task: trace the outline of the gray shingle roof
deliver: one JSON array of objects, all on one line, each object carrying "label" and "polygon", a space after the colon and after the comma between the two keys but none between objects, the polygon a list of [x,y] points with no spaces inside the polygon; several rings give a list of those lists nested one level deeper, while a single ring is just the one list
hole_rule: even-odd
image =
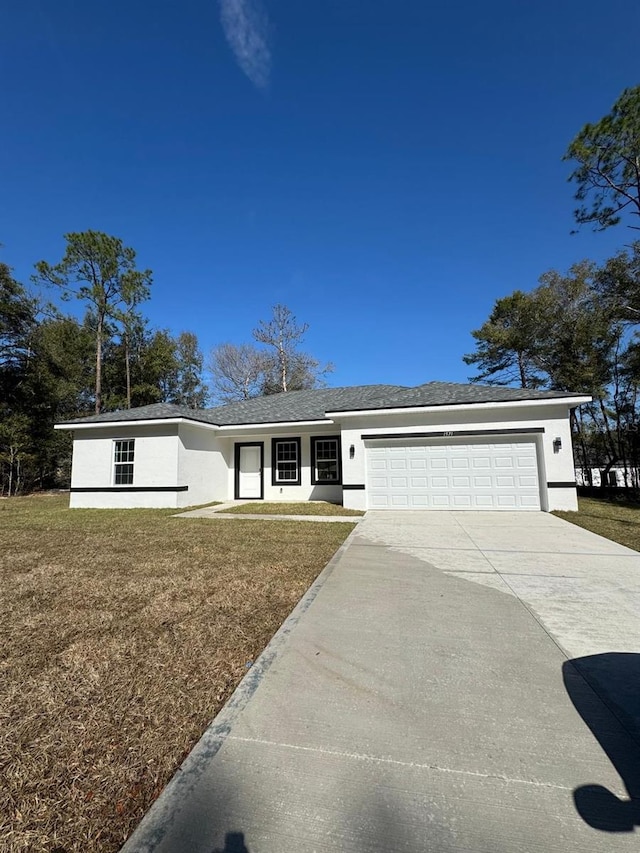
[{"label": "gray shingle roof", "polygon": [[[163,403],[157,403],[126,410],[120,410],[93,415],[66,421],[65,424],[86,423],[102,423],[149,420],[183,417],[192,410],[171,404]],[[191,414],[199,414],[197,411]]]},{"label": "gray shingle roof", "polygon": [[327,412],[368,410],[531,400],[583,396],[578,394],[470,384],[439,382],[431,382],[418,386],[374,385],[327,388],[290,392],[247,400],[210,409],[196,410],[165,403],[159,403],[128,410],[109,412],[68,421],[65,425],[183,418],[213,425],[240,425],[325,419]]},{"label": "gray shingle roof", "polygon": [[[432,381],[416,387],[400,388],[396,394],[390,394],[377,405],[369,407],[377,409],[468,404],[498,402],[521,401],[539,399],[552,399],[562,397],[576,397],[585,395],[552,391],[545,391],[497,386]],[[346,411],[342,406],[328,411]]]},{"label": "gray shingle roof", "polygon": [[379,400],[389,398],[405,389],[401,386],[383,385],[370,385],[336,388],[329,388],[283,393],[231,404],[207,411],[214,421],[222,425],[314,420],[324,419],[326,411],[333,409],[359,409],[376,406]]}]

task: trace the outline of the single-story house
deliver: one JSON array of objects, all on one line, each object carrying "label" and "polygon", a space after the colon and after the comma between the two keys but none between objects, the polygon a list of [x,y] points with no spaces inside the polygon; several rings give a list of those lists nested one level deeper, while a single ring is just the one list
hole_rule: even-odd
[{"label": "single-story house", "polygon": [[283,501],[327,500],[355,509],[526,510],[577,509],[569,410],[592,398],[585,395],[433,381],[419,386],[371,385],[298,391],[251,399],[201,411],[164,403],[90,416],[56,425],[74,433],[70,507],[182,507],[229,499]]}]

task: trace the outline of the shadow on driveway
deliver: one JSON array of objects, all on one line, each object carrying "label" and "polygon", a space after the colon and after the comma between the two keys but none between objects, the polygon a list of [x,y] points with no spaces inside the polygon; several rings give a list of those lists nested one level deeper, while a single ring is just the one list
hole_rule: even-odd
[{"label": "shadow on driveway", "polygon": [[211,852],[213,853],[251,853],[245,844],[244,833],[238,832],[230,832],[226,834],[224,847],[222,849],[217,848]]},{"label": "shadow on driveway", "polygon": [[620,799],[611,791],[599,784],[582,785],[574,791],[575,806],[582,819],[595,829],[611,832],[633,832],[636,826],[640,826],[640,654],[611,652],[572,659],[563,663],[563,676],[566,689],[575,707],[600,744],[619,774],[625,786],[629,799]]}]

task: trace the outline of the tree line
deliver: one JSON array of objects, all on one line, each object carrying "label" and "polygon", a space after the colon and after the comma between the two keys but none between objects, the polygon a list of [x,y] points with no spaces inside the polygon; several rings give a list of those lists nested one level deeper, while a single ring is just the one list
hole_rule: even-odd
[{"label": "tree line", "polygon": [[[9,265],[0,262],[0,495],[13,495],[36,488],[65,487],[70,483],[71,439],[68,433],[55,431],[54,424],[70,418],[163,402],[194,409],[254,396],[317,386],[331,366],[324,366],[299,348],[309,326],[299,323],[287,306],[275,305],[272,318],[257,325],[252,344],[223,343],[212,350],[206,364],[196,334],[185,330],[174,336],[168,329],[152,329],[142,310],[152,294],[153,272],[137,268],[135,251],[118,238],[94,230],[65,234],[65,255],[56,263],[38,261],[32,280],[35,292],[16,280]],[[63,310],[64,304],[77,301],[83,312],[81,320]]]},{"label": "tree line", "polygon": [[[576,410],[572,416],[576,464],[585,470],[585,478],[591,485],[591,468],[603,470],[602,485],[610,468],[622,467],[627,485],[639,486],[635,472],[640,468],[640,241],[633,241],[600,265],[584,259],[563,273],[552,269],[542,275],[536,287],[526,292],[519,289],[497,300],[487,321],[472,333],[476,349],[462,358],[477,370],[471,381],[593,395],[593,402]],[[598,232],[625,223],[631,230],[640,230],[640,87],[625,90],[607,115],[595,124],[586,124],[569,146],[564,158],[575,164],[569,180],[575,184],[575,199],[580,203],[573,215],[578,226],[589,225]]]},{"label": "tree line", "polygon": [[565,273],[552,270],[543,275],[538,286],[529,292],[517,291],[497,300],[488,320],[472,334],[476,342],[475,351],[463,357],[464,361],[478,369],[473,381],[593,395],[593,402],[582,406],[572,414],[576,463],[583,469],[600,468],[607,472],[615,465],[627,470],[630,486],[632,470],[640,468],[640,444],[638,440],[640,413],[638,394],[640,386],[640,342],[636,330],[640,321],[640,244],[639,240],[601,265],[588,261],[578,262]]}]

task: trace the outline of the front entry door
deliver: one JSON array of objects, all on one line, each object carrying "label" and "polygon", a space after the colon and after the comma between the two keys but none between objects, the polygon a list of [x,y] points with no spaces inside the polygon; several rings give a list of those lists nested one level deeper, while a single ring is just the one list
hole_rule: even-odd
[{"label": "front entry door", "polygon": [[262,499],[263,495],[263,443],[253,443],[251,444],[236,444],[236,474],[235,495],[236,499]]}]

